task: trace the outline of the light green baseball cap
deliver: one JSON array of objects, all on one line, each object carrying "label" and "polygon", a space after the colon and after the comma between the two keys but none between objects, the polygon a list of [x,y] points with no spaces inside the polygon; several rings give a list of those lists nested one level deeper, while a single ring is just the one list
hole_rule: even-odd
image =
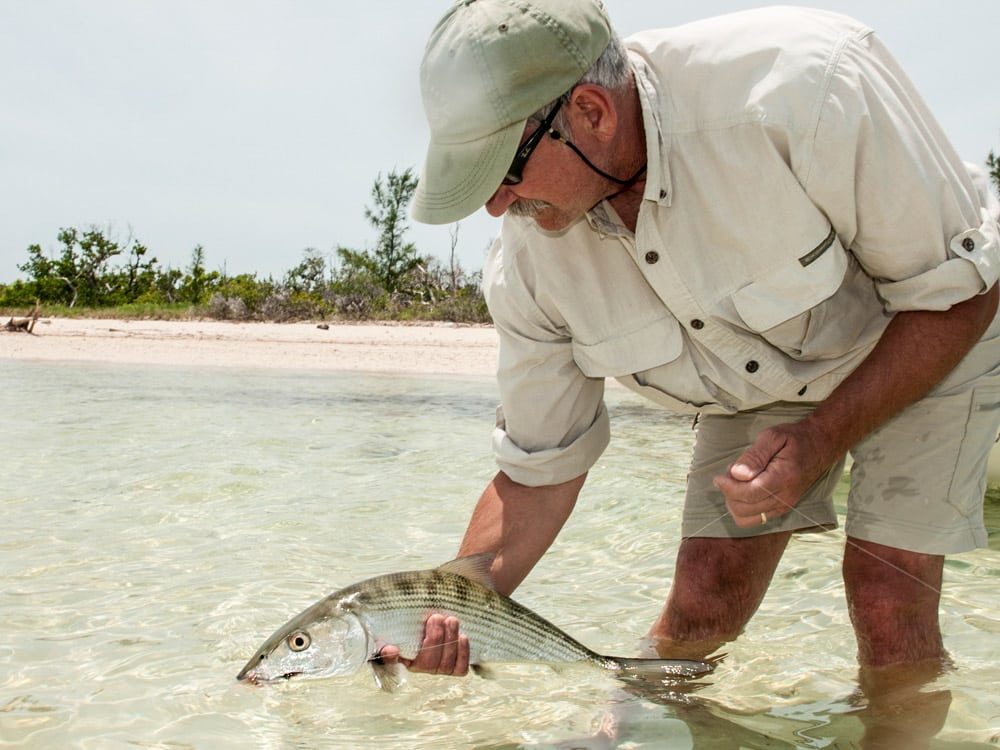
[{"label": "light green baseball cap", "polygon": [[433,225],[456,222],[482,207],[499,187],[520,143],[528,118],[576,84],[606,48],[612,36],[611,25],[600,0],[458,0],[438,23],[428,41],[420,72],[423,101],[431,135],[424,168],[413,199],[412,214],[416,220]]}]

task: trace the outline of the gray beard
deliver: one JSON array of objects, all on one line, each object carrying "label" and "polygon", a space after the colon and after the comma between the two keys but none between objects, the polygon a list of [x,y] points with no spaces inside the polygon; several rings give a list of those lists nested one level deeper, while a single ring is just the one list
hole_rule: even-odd
[{"label": "gray beard", "polygon": [[529,199],[519,199],[506,208],[506,212],[512,216],[523,217],[533,219],[543,210],[551,207],[551,204],[544,201]]}]

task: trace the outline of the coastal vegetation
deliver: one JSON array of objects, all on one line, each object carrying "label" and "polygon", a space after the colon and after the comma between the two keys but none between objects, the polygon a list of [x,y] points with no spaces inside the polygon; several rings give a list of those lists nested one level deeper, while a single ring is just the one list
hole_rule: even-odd
[{"label": "coastal vegetation", "polygon": [[365,216],[377,236],[373,248],[361,250],[339,246],[329,255],[310,248],[303,252],[302,260],[278,279],[208,270],[207,252],[200,244],[194,248],[186,268],[163,267],[145,244],[130,234],[122,239],[97,226],[63,228],[57,233],[58,251],[48,255],[39,243],[27,247],[27,260],[17,268],[28,277],[0,287],[0,310],[11,316],[42,306],[46,315],[173,319],[202,318],[279,321],[308,320],[434,320],[475,323],[490,321],[481,289],[481,272],[466,273],[455,256],[459,226],[452,227],[450,257],[446,260],[419,254],[413,243],[406,241],[407,209],[418,182],[411,169],[376,177]]},{"label": "coastal vegetation", "polygon": [[[148,248],[131,234],[122,240],[100,226],[62,228],[56,238],[62,249],[52,256],[37,243],[27,247],[27,260],[17,268],[29,278],[0,286],[0,314],[13,316],[44,307],[45,315],[172,319],[204,318],[271,321],[318,320],[379,320],[487,323],[490,319],[481,288],[481,271],[465,272],[456,257],[459,224],[452,226],[450,256],[445,260],[422,254],[406,239],[407,211],[418,181],[411,169],[376,177],[365,216],[377,236],[371,251],[338,246],[332,255],[310,248],[303,251],[302,260],[279,279],[258,277],[255,273],[234,275],[207,269],[207,252],[200,244],[193,249],[189,264],[183,269],[162,266]],[[991,150],[985,162],[994,188],[1000,193],[1000,156]]]}]

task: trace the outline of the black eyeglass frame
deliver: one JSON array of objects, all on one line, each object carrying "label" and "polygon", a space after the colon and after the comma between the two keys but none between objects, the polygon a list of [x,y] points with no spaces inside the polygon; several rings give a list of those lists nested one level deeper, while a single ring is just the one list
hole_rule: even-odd
[{"label": "black eyeglass frame", "polygon": [[622,179],[613,176],[595,166],[577,146],[563,136],[551,126],[557,114],[563,103],[564,98],[559,98],[552,109],[539,126],[520,147],[513,159],[502,182],[506,186],[512,186],[520,184],[523,179],[523,170],[528,160],[546,134],[567,146],[593,171],[610,181],[622,186],[630,186],[646,171],[645,162],[635,174],[628,178]]},{"label": "black eyeglass frame", "polygon": [[523,179],[523,170],[528,160],[545,135],[550,132],[558,134],[551,126],[562,104],[561,97],[539,126],[520,147],[514,157],[501,184],[510,186],[520,184]]}]

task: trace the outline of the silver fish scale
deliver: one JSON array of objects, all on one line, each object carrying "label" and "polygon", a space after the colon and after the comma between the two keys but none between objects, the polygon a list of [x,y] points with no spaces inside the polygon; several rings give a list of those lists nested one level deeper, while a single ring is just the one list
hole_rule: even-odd
[{"label": "silver fish scale", "polygon": [[419,649],[426,616],[433,613],[457,616],[463,633],[470,638],[471,663],[537,661],[557,663],[562,662],[589,661],[609,668],[607,660],[568,636],[546,620],[509,598],[463,576],[440,570],[395,573],[373,578],[342,590],[331,598],[350,601],[350,609],[366,619],[376,640],[397,645],[405,658],[413,658]]}]

